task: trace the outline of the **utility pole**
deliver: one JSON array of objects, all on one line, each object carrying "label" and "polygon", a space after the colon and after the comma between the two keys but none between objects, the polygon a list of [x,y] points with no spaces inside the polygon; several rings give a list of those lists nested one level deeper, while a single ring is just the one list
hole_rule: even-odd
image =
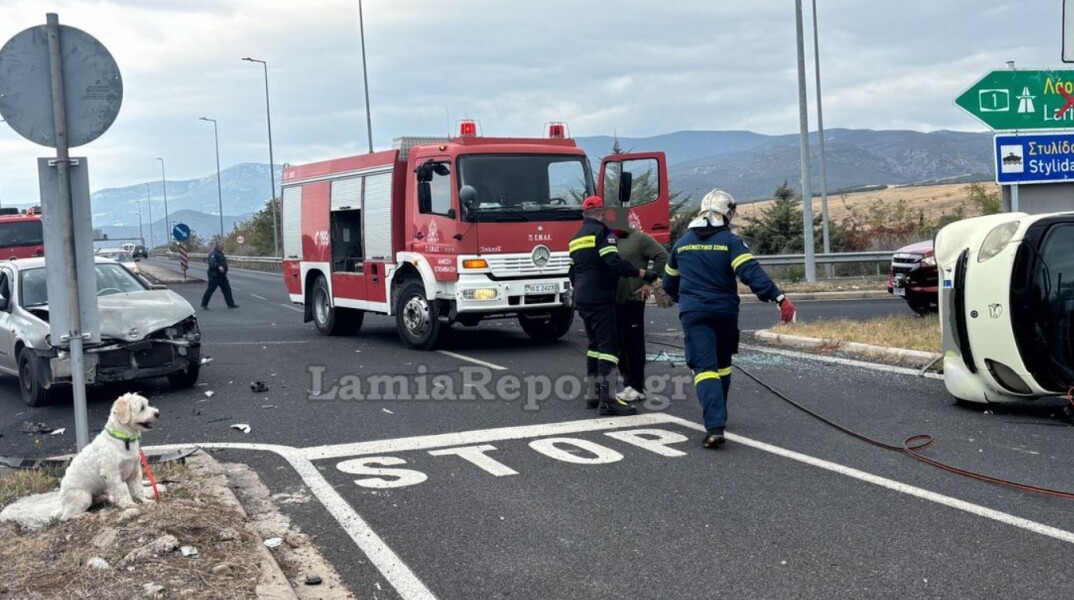
[{"label": "utility pole", "polygon": [[816,281],[816,270],[813,226],[811,181],[808,130],[808,115],[804,50],[804,34],[802,0],[795,0],[796,16],[797,51],[799,95],[800,136],[801,156],[801,193],[803,205],[803,232],[805,260],[805,272],[806,280],[811,283]]},{"label": "utility pole", "polygon": [[369,97],[369,90],[364,32],[364,24],[362,6],[362,0],[358,1],[359,10],[360,38],[362,53],[362,60],[367,124],[368,143],[369,153],[373,153],[373,139],[371,127],[371,111]]},{"label": "utility pole", "polygon": [[170,248],[171,232],[171,225],[167,201],[165,167],[165,163],[163,158],[157,157],[156,160],[160,161],[161,165],[162,181],[162,188],[164,201],[165,219],[165,246]]}]

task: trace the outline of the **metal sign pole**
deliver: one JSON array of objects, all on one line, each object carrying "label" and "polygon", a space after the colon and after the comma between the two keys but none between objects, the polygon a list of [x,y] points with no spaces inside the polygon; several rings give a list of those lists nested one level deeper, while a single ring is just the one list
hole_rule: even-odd
[{"label": "metal sign pole", "polygon": [[67,339],[69,346],[75,418],[76,445],[79,451],[89,443],[81,313],[75,249],[73,211],[71,196],[67,126],[59,26],[57,13],[47,13],[47,26],[53,117],[56,145],[56,166],[59,183],[59,203],[58,220],[66,234],[63,239],[64,253],[69,258],[63,266],[67,283],[65,292],[67,296],[69,331]]},{"label": "metal sign pole", "polygon": [[1015,183],[1011,185],[1011,212],[1019,212],[1019,185]]}]

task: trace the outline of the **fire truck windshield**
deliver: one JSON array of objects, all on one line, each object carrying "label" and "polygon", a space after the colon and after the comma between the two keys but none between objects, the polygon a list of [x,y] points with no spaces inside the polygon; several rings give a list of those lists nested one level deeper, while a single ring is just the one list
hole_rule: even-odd
[{"label": "fire truck windshield", "polygon": [[585,197],[593,194],[594,187],[590,166],[583,155],[549,155],[515,154],[482,155],[478,154],[458,157],[458,187],[471,186],[476,193],[476,199],[464,213],[470,221],[488,222],[564,220],[581,220],[580,204]]},{"label": "fire truck windshield", "polygon": [[21,219],[17,220],[0,220],[0,248],[7,248],[29,246],[37,246],[43,244],[43,230],[41,221],[37,219]]}]

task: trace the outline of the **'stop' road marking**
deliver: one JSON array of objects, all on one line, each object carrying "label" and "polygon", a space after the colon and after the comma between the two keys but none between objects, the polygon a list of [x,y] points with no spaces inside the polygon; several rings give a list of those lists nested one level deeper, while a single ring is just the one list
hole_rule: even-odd
[{"label": "'stop' road marking", "polygon": [[495,370],[507,370],[507,368],[502,366],[452,352],[443,350],[437,350],[438,353],[458,359],[480,365]]}]

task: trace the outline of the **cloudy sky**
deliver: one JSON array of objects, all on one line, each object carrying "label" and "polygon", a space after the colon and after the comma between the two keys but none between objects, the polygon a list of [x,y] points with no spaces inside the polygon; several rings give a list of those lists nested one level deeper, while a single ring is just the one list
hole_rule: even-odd
[{"label": "cloudy sky", "polygon": [[[544,122],[563,119],[575,136],[607,134],[635,137],[685,130],[745,129],[770,134],[794,133],[798,128],[794,1],[783,0],[364,0],[374,146],[385,149],[399,135],[442,135],[461,117],[477,118],[485,135],[540,136]],[[275,161],[297,163],[364,152],[367,140],[356,0],[1,0],[0,42],[45,20],[45,11],[58,12],[61,22],[87,31],[109,47],[124,76],[124,102],[116,124],[98,140],[72,152],[90,157],[92,190],[159,179],[158,155],[166,159],[169,180],[211,175],[215,169],[212,125],[198,120],[203,115],[219,121],[221,165],[268,161],[262,67],[239,59],[248,55],[269,62]],[[826,127],[982,130],[982,126],[953,106],[951,100],[983,74],[1011,60],[1024,67],[1058,66],[1061,52],[1061,0],[818,0]],[[0,204],[37,202],[36,158],[52,151],[23,140],[5,124],[0,124]]]}]

